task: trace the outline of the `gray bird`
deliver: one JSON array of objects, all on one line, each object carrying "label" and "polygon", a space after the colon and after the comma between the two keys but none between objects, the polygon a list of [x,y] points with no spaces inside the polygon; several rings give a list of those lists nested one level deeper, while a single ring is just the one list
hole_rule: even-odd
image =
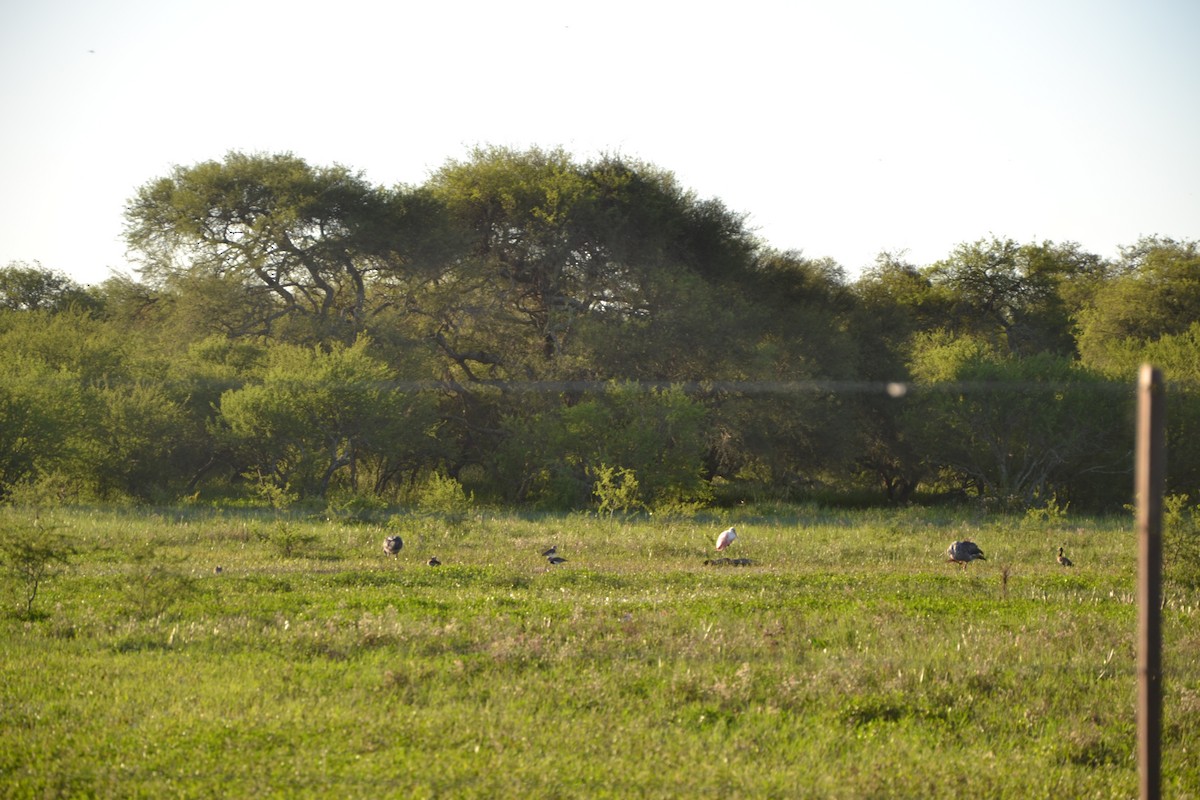
[{"label": "gray bird", "polygon": [[970,562],[974,560],[987,560],[978,545],[968,540],[963,541],[956,541],[951,544],[947,551],[948,561],[962,564],[965,570]]},{"label": "gray bird", "polygon": [[427,564],[432,567],[440,566],[441,565],[440,561],[435,555],[428,560]]},{"label": "gray bird", "polygon": [[393,556],[397,555],[403,547],[403,541],[399,535],[387,536],[382,548],[387,555]]},{"label": "gray bird", "polygon": [[555,555],[549,555],[548,558],[548,562],[552,565],[557,565],[565,562],[568,560],[564,557],[562,557]]},{"label": "gray bird", "polygon": [[1065,567],[1072,567],[1073,563],[1064,553],[1064,548],[1060,547],[1058,550],[1057,561],[1058,564]]},{"label": "gray bird", "polygon": [[554,556],[557,552],[557,548],[555,544],[548,549],[542,552],[542,557],[549,557]]}]

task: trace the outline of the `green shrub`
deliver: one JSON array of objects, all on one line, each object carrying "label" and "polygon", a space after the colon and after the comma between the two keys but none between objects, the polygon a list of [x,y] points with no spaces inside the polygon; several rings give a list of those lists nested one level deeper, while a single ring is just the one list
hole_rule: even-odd
[{"label": "green shrub", "polygon": [[197,591],[195,580],[159,559],[153,550],[147,550],[134,556],[132,568],[123,581],[121,588],[126,610],[138,619],[152,619],[162,616],[178,604],[192,597]]},{"label": "green shrub", "polygon": [[13,586],[18,599],[18,609],[21,616],[29,617],[33,616],[33,606],[43,583],[69,562],[67,558],[75,552],[68,539],[36,524],[28,525],[6,522],[0,528],[0,563]]},{"label": "green shrub", "polygon": [[1163,546],[1164,580],[1181,588],[1194,589],[1200,587],[1200,507],[1189,503],[1189,496],[1185,494],[1172,494],[1163,498]]},{"label": "green shrub", "polygon": [[598,513],[603,516],[611,517],[616,513],[632,513],[643,507],[640,497],[639,484],[634,470],[611,466],[602,463],[588,471],[593,480],[593,491]]},{"label": "green shrub", "polygon": [[311,549],[320,538],[313,533],[303,533],[290,523],[285,521],[278,521],[270,532],[259,529],[255,531],[259,539],[268,543],[276,550],[278,554],[286,558],[297,557]]},{"label": "green shrub", "polygon": [[443,515],[448,517],[459,518],[466,516],[474,505],[474,494],[467,493],[458,481],[440,471],[434,471],[429,474],[424,481],[414,488],[412,494],[413,505],[422,513]]}]

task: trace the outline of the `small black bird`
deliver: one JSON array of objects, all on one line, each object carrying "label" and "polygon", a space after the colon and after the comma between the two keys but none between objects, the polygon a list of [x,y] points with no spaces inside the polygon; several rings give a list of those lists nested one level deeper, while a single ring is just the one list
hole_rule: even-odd
[{"label": "small black bird", "polygon": [[542,557],[549,557],[554,556],[557,552],[557,548],[555,544],[548,549],[542,552]]},{"label": "small black bird", "polygon": [[566,557],[562,557],[555,555],[549,555],[548,558],[548,562],[553,565],[561,564],[567,561]]},{"label": "small black bird", "polygon": [[429,566],[434,567],[440,566],[441,564],[440,560],[435,556],[429,559],[427,563]]},{"label": "small black bird", "polygon": [[386,537],[383,547],[384,552],[388,555],[393,556],[397,555],[403,547],[403,541],[399,535],[395,535]]}]

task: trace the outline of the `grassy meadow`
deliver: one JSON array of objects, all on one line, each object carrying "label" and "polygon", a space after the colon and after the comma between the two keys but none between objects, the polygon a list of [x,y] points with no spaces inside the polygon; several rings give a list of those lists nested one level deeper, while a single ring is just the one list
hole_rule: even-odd
[{"label": "grassy meadow", "polygon": [[[771,507],[668,520],[479,513],[460,518],[398,516],[369,524],[234,510],[42,511],[37,526],[69,538],[74,554],[42,581],[26,614],[28,580],[8,575],[0,624],[0,797],[383,797],[1126,798],[1136,796],[1134,538],[1131,518],[1024,518],[927,509],[843,512],[801,507]],[[1172,584],[1165,607],[1164,789],[1167,797],[1200,797],[1200,604],[1195,594]],[[716,534],[733,523],[740,535],[726,555],[752,559],[751,566],[706,566]],[[959,537],[978,541],[989,558],[964,570],[944,561],[945,546]],[[380,547],[388,533],[401,533],[406,547],[392,559]],[[538,554],[553,543],[568,562],[553,567]],[[29,525],[29,515],[8,511],[5,526]],[[1054,562],[1059,545],[1076,563],[1069,570]]]}]

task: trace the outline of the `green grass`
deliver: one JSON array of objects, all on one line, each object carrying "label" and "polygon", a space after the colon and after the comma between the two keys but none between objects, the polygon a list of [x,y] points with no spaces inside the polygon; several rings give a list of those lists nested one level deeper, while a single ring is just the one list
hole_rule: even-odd
[{"label": "green grass", "polygon": [[[797,507],[765,517],[746,511],[718,519],[619,522],[588,517],[487,514],[460,522],[401,518],[377,527],[193,510],[158,512],[72,511],[54,515],[53,524],[72,537],[77,551],[68,568],[43,584],[31,619],[12,611],[0,616],[0,797],[998,797],[1128,797],[1136,795],[1134,542],[1129,519],[1073,520],[1039,526],[1017,518],[956,516],[947,510],[833,512]],[[1166,696],[1163,769],[1167,797],[1200,795],[1200,628],[1196,593],[1172,585],[1165,611]],[[753,559],[750,567],[705,567],[716,532],[732,521],[740,527],[732,555]],[[979,541],[990,559],[962,570],[944,562],[942,552],[953,538]],[[379,549],[385,534],[401,529],[407,547],[393,560]],[[553,542],[570,561],[553,569],[537,554]],[[1068,572],[1053,562],[1061,544],[1078,565]],[[424,565],[436,553],[444,567]]]}]

